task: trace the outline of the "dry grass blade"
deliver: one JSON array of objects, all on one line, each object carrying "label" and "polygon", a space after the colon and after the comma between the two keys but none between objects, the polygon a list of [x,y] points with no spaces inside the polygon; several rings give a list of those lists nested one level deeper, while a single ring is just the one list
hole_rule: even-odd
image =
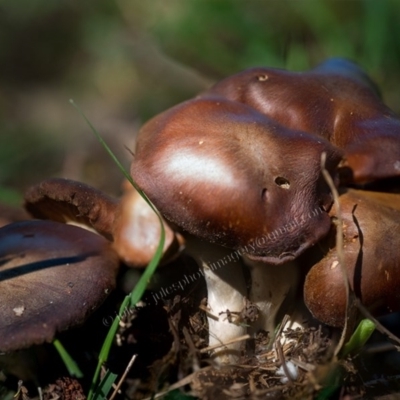
[{"label": "dry grass blade", "polygon": [[346,306],[345,321],[342,333],[339,342],[336,347],[334,352],[334,356],[338,355],[344,344],[351,334],[354,329],[355,317],[357,310],[355,305],[356,301],[356,297],[353,291],[350,287],[345,266],[344,259],[343,232],[343,220],[342,218],[338,192],[331,176],[325,167],[326,157],[326,153],[321,153],[321,168],[322,174],[330,189],[334,198],[334,202],[337,212],[337,218],[338,222],[336,228],[336,246],[338,259],[344,282],[346,294]]},{"label": "dry grass blade", "polygon": [[294,364],[299,368],[307,372],[311,372],[315,370],[316,369],[316,365],[314,364],[307,363],[297,359],[293,358],[292,357],[291,362]]},{"label": "dry grass blade", "polygon": [[282,346],[279,340],[277,340],[276,339],[275,346],[279,361],[283,369],[283,371],[290,384],[292,384],[294,380],[293,379],[292,375],[290,372],[286,363],[285,357],[283,351]]},{"label": "dry grass blade", "polygon": [[137,354],[134,354],[131,359],[126,368],[121,378],[115,388],[114,391],[110,397],[109,400],[113,400],[118,393],[118,392],[128,373],[135,361],[137,357]]},{"label": "dry grass blade", "polygon": [[274,342],[275,342],[280,339],[281,336],[283,331],[288,323],[290,319],[290,316],[287,314],[285,314],[275,334],[275,337]]},{"label": "dry grass blade", "polygon": [[282,335],[284,330],[286,326],[290,320],[290,316],[287,314],[285,314],[282,320],[278,330],[277,330],[274,342],[275,351],[280,364],[281,364],[284,373],[287,378],[289,383],[293,383],[293,380],[292,375],[289,370],[287,366],[283,349],[281,342]]},{"label": "dry grass blade", "polygon": [[205,353],[211,350],[225,346],[241,341],[245,340],[250,339],[250,335],[246,334],[247,335],[244,335],[228,341],[224,343],[218,344],[211,346],[209,346],[200,350],[200,353]]},{"label": "dry grass blade", "polygon": [[[25,386],[23,386],[23,382],[24,381],[20,380],[18,382],[18,388],[17,392],[14,396],[14,399],[19,400],[30,400],[30,397],[28,396],[28,392]],[[39,395],[40,395],[41,392],[38,391]]]},{"label": "dry grass blade", "polygon": [[[265,362],[270,361],[271,361],[274,359],[276,359],[276,351],[274,350],[269,350],[266,352],[258,354],[258,358],[265,358]],[[283,345],[282,350],[284,355],[285,355],[291,351],[295,345],[294,342],[290,341],[292,342],[287,342]]]},{"label": "dry grass blade", "polygon": [[215,321],[219,321],[219,317],[211,313],[209,309],[205,306],[200,304],[199,309],[206,313],[207,316],[215,320]]}]

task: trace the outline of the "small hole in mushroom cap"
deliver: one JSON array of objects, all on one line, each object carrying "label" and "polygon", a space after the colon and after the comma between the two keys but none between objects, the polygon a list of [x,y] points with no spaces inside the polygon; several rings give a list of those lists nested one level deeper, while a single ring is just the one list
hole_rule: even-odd
[{"label": "small hole in mushroom cap", "polygon": [[290,182],[286,179],[282,177],[278,177],[274,179],[276,184],[284,189],[289,189],[290,187]]}]

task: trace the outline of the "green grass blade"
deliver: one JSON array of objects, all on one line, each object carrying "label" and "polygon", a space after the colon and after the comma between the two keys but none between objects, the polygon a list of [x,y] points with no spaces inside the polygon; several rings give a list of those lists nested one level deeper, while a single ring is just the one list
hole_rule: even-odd
[{"label": "green grass blade", "polygon": [[350,354],[355,354],[360,351],[375,330],[375,324],[371,320],[367,319],[363,319],[358,326],[347,343],[343,347],[340,353],[340,357],[345,357]]},{"label": "green grass blade", "polygon": [[160,261],[162,256],[165,238],[165,233],[163,225],[162,226],[161,238],[157,248],[154,256],[146,268],[130,295],[130,307],[134,306],[142,297],[146,289],[148,283],[150,279],[154,273]]},{"label": "green grass blade", "polygon": [[139,193],[144,199],[147,203],[158,216],[161,224],[163,226],[161,218],[158,212],[154,206],[143,191],[139,188],[135,181],[132,178],[129,173],[120,162],[96,129],[80,108],[74,101],[72,98],[68,101],[73,105],[83,118],[89,126],[92,131],[100,143],[107,152],[112,159],[120,170],[124,176]]},{"label": "green grass blade", "polygon": [[[79,106],[75,103],[73,99],[70,99],[69,102],[73,105],[83,118],[89,126],[92,131],[93,132],[100,143],[110,156],[127,179],[132,183],[131,180],[132,180],[129,174],[109,147],[90,121],[82,111]],[[134,185],[135,187],[136,189],[136,185]]]},{"label": "green grass blade", "polygon": [[98,132],[75,102],[70,98],[70,103],[75,107],[87,123],[103,147],[114,161],[125,177],[144,199],[156,214],[160,222],[161,230],[160,239],[155,253],[135,287],[130,294],[126,296],[120,307],[119,314],[114,320],[103,343],[99,356],[98,363],[92,381],[88,396],[88,400],[92,400],[97,390],[95,391],[96,386],[100,373],[102,365],[107,361],[113,342],[116,333],[118,329],[120,319],[124,314],[128,308],[134,307],[144,294],[148,283],[159,263],[161,259],[163,251],[165,239],[165,231],[162,219],[159,213],[141,189],[137,185]]},{"label": "green grass blade", "polygon": [[97,382],[99,378],[102,365],[107,361],[111,347],[112,347],[113,341],[119,325],[120,317],[123,313],[127,307],[129,303],[129,296],[126,296],[123,302],[120,307],[119,314],[114,320],[110,328],[104,341],[101,349],[99,354],[98,361],[94,375],[92,379],[91,385],[88,396],[88,400],[92,399],[93,395],[95,392]]},{"label": "green grass blade", "polygon": [[112,345],[116,332],[117,332],[120,320],[124,313],[127,308],[128,308],[130,299],[128,294],[128,296],[126,296],[122,304],[121,304],[118,316],[115,318],[109,330],[99,355],[99,359],[103,364],[108,358],[110,349]]},{"label": "green grass blade", "polygon": [[57,339],[56,338],[53,342],[54,347],[55,347],[63,361],[70,375],[77,378],[82,378],[83,374],[79,368],[77,364],[72,358],[63,346],[61,342]]},{"label": "green grass blade", "polygon": [[117,375],[108,370],[107,370],[102,380],[99,384],[97,388],[94,396],[94,400],[107,400],[107,396],[111,390],[115,381],[117,377]]},{"label": "green grass blade", "polygon": [[149,280],[153,274],[161,259],[165,238],[165,234],[163,224],[160,241],[155,254],[139,280],[135,287],[130,294],[131,295],[126,296],[120,307],[119,314],[114,320],[103,343],[99,356],[99,360],[92,382],[88,397],[88,400],[92,400],[93,393],[100,373],[101,367],[107,360],[112,346],[115,335],[118,329],[120,319],[123,316],[127,309],[133,307],[141,298],[147,286]]},{"label": "green grass blade", "polygon": [[118,329],[120,318],[123,316],[127,309],[133,307],[141,298],[147,286],[149,280],[153,274],[161,259],[163,246],[164,246],[165,234],[163,226],[162,227],[161,238],[155,254],[133,290],[124,300],[120,307],[119,314],[114,320],[103,343],[99,356],[99,360],[92,382],[88,397],[88,400],[91,400],[95,389],[102,365],[107,361],[113,342],[116,333]]}]

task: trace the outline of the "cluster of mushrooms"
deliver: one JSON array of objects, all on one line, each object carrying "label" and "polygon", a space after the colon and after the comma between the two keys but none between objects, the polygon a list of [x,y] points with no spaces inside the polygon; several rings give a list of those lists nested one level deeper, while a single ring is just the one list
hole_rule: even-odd
[{"label": "cluster of mushrooms", "polygon": [[[382,101],[375,85],[357,65],[342,59],[331,59],[309,71],[295,72],[269,68],[249,69],[224,79],[205,92],[160,114],[145,124],[139,133],[131,170],[131,176],[163,216],[166,236],[162,263],[166,265],[184,253],[195,259],[207,285],[209,345],[226,343],[248,332],[254,334],[262,329],[273,333],[277,314],[283,303],[288,304],[301,287],[307,308],[317,320],[335,327],[343,326],[346,312],[346,290],[336,246],[337,221],[342,221],[344,265],[350,287],[363,305],[377,316],[400,310],[400,139],[400,119]],[[156,215],[134,189],[127,186],[122,199],[115,199],[85,184],[64,179],[50,179],[30,188],[25,195],[25,209],[36,219],[7,225],[0,229],[0,313],[0,352],[8,352],[53,339],[56,332],[80,323],[99,306],[114,287],[119,264],[143,268],[154,254],[160,235],[160,226]],[[217,348],[212,356],[217,363],[234,363],[240,354],[240,342]],[[323,169],[329,173],[339,192],[340,210],[334,205],[332,192],[322,173]],[[244,323],[241,311],[250,304],[255,305],[258,315]],[[36,333],[29,342],[24,332],[28,327]],[[51,294],[44,290],[51,285]],[[54,313],[61,319],[54,322]]]}]

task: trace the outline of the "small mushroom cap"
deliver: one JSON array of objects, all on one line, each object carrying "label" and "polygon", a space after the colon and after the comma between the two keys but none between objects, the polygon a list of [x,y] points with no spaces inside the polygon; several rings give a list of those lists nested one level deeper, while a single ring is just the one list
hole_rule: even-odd
[{"label": "small mushroom cap", "polygon": [[[381,315],[400,310],[400,195],[384,193],[353,190],[345,190],[340,197],[341,214],[343,221],[344,247],[344,261],[350,286],[364,305],[377,315]],[[328,248],[322,259],[313,266],[307,275],[304,288],[305,303],[315,318],[331,326],[342,326],[344,322],[346,305],[346,296],[342,273],[338,260],[337,248],[335,246],[335,233],[333,228],[331,233],[321,245]],[[330,213],[334,218],[337,214],[337,209],[333,207]]]},{"label": "small mushroom cap", "polygon": [[60,222],[72,222],[81,224],[93,229],[108,239],[112,239],[112,232],[115,215],[119,202],[115,199],[96,189],[88,185],[71,180],[59,178],[51,178],[29,188],[25,194],[25,209],[34,217],[40,219],[49,219]]},{"label": "small mushroom cap", "polygon": [[[144,267],[148,265],[155,253],[160,239],[161,231],[160,221],[155,213],[138,192],[133,188],[131,184],[125,185],[125,192],[121,200],[113,228],[113,247],[125,264],[134,267]],[[162,262],[169,261],[179,253],[180,248],[183,244],[183,237],[178,233],[173,231],[167,223],[163,220],[165,234],[164,251]]]},{"label": "small mushroom cap", "polygon": [[345,161],[343,165],[347,172],[347,179],[354,183],[366,183],[385,178],[400,176],[400,121],[398,116],[383,103],[374,84],[356,64],[344,59],[331,59],[311,70],[304,72],[294,72],[270,68],[257,68],[249,69],[224,79],[201,96],[220,95],[234,101],[239,101],[252,107],[289,128],[300,130],[322,136],[345,151]]},{"label": "small mushroom cap", "polygon": [[216,97],[192,100],[178,105],[149,121],[139,133],[136,152],[131,168],[133,178],[167,220],[188,232],[209,241],[232,248],[239,248],[254,258],[277,264],[283,263],[297,257],[300,253],[326,235],[330,227],[330,220],[326,211],[331,206],[332,200],[329,189],[321,175],[321,153],[327,153],[327,169],[333,174],[341,156],[340,151],[325,140],[306,133],[285,128],[244,104]]},{"label": "small mushroom cap", "polygon": [[52,341],[56,333],[83,323],[87,318],[105,299],[114,288],[119,264],[115,252],[111,249],[107,240],[100,236],[80,228],[51,221],[37,221],[33,220],[13,223],[0,229],[0,352],[10,352],[46,342]]},{"label": "small mushroom cap", "polygon": [[[117,252],[120,258],[127,266],[143,268],[149,263],[154,254],[160,239],[161,230],[158,218],[152,209],[128,182],[124,182],[124,194],[121,200],[116,199],[88,185],[71,180],[53,177],[29,188],[25,194],[25,207],[35,218],[48,219],[60,222],[77,224],[94,230],[113,242],[113,247]],[[164,222],[165,237],[163,261],[167,261],[178,253],[183,239]]]}]

